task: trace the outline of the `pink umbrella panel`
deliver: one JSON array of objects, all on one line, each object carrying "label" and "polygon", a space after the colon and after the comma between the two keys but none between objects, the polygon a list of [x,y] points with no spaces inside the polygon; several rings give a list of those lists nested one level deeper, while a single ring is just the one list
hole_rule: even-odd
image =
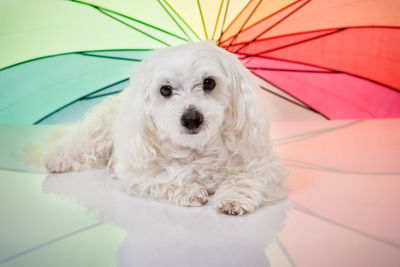
[{"label": "pink umbrella panel", "polygon": [[[266,16],[249,26],[252,16],[256,16],[264,2],[257,5],[252,0],[221,36],[220,46],[239,55],[245,65],[255,74],[301,102],[308,108],[317,112],[329,119],[358,119],[400,117],[400,78],[398,74],[400,70],[400,20],[393,10],[400,7],[400,2],[388,0],[384,1],[369,1],[365,4],[342,0],[333,2],[324,0],[306,1],[296,1],[274,13]],[[353,16],[344,16],[349,13]]]}]

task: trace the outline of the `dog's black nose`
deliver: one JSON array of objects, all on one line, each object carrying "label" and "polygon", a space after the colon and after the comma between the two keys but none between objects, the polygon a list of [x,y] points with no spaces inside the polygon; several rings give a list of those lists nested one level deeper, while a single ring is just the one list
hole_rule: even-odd
[{"label": "dog's black nose", "polygon": [[184,113],[181,118],[181,125],[190,130],[194,130],[200,127],[204,120],[204,118],[203,116],[199,111],[192,107],[189,107]]}]

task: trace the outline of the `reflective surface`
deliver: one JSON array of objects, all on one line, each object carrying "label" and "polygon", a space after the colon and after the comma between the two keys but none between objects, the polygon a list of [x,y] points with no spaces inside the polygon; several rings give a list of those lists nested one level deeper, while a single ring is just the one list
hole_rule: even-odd
[{"label": "reflective surface", "polygon": [[231,266],[236,264],[242,266],[248,264],[252,266],[264,266],[268,263],[264,250],[273,238],[282,230],[286,215],[287,202],[264,208],[255,213],[245,217],[231,217],[216,213],[212,206],[206,206],[199,208],[190,208],[178,207],[153,201],[138,199],[113,190],[108,181],[108,175],[106,171],[93,171],[77,175],[73,173],[60,175],[49,175],[43,183],[43,192],[48,193],[55,193],[59,195],[65,195],[77,201],[95,213],[97,217],[116,224],[127,231],[127,235],[118,248],[117,255],[117,261],[122,266],[173,266],[178,263],[182,266]]},{"label": "reflective surface", "polygon": [[65,129],[48,126],[1,126],[1,135],[0,208],[0,265],[6,266],[233,266],[398,266],[400,262],[400,218],[399,211],[400,165],[398,159],[400,155],[400,119],[359,121],[306,121],[274,122],[271,127],[277,151],[285,161],[291,173],[289,180],[291,190],[288,200],[278,204],[261,208],[257,212],[241,217],[232,217],[219,214],[210,206],[195,208],[184,208],[135,198],[114,190],[107,174],[103,169],[83,173],[47,174],[38,163],[38,156],[57,131]]}]

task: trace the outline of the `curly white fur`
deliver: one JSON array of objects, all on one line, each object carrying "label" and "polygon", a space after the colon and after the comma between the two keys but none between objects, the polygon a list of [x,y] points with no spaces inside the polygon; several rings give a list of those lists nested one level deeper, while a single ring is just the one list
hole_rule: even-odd
[{"label": "curly white fur", "polygon": [[[131,78],[131,85],[120,95],[108,98],[88,113],[82,123],[78,124],[74,133],[70,134],[51,152],[45,156],[45,165],[52,172],[78,171],[108,166],[115,177],[120,181],[123,188],[133,195],[168,201],[175,204],[185,206],[199,206],[204,204],[212,194],[212,202],[219,211],[233,215],[241,215],[254,210],[260,205],[276,201],[284,197],[286,193],[285,183],[286,171],[280,160],[274,156],[268,134],[268,127],[255,95],[256,86],[252,81],[248,72],[235,56],[216,46],[211,42],[187,43],[177,47],[162,49],[153,53],[148,61],[142,62]],[[194,107],[203,115],[204,120],[196,134],[189,134],[181,122],[181,116],[189,107]],[[203,82],[205,78],[212,78],[217,84],[212,91],[203,90]],[[162,85],[170,85],[174,93],[167,98],[159,93]]]}]

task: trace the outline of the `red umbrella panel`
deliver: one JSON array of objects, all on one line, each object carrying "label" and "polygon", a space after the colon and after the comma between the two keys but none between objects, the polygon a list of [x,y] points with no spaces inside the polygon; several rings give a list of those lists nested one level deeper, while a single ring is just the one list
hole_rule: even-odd
[{"label": "red umbrella panel", "polygon": [[362,1],[340,0],[336,1],[322,0],[301,0],[299,1],[287,1],[288,5],[260,19],[260,12],[267,1],[251,1],[220,37],[220,45],[229,51],[239,54],[243,62],[253,73],[294,97],[329,119],[358,119],[396,117],[400,117],[400,17],[397,13],[400,9],[400,1],[387,0],[379,1],[374,0]]}]

